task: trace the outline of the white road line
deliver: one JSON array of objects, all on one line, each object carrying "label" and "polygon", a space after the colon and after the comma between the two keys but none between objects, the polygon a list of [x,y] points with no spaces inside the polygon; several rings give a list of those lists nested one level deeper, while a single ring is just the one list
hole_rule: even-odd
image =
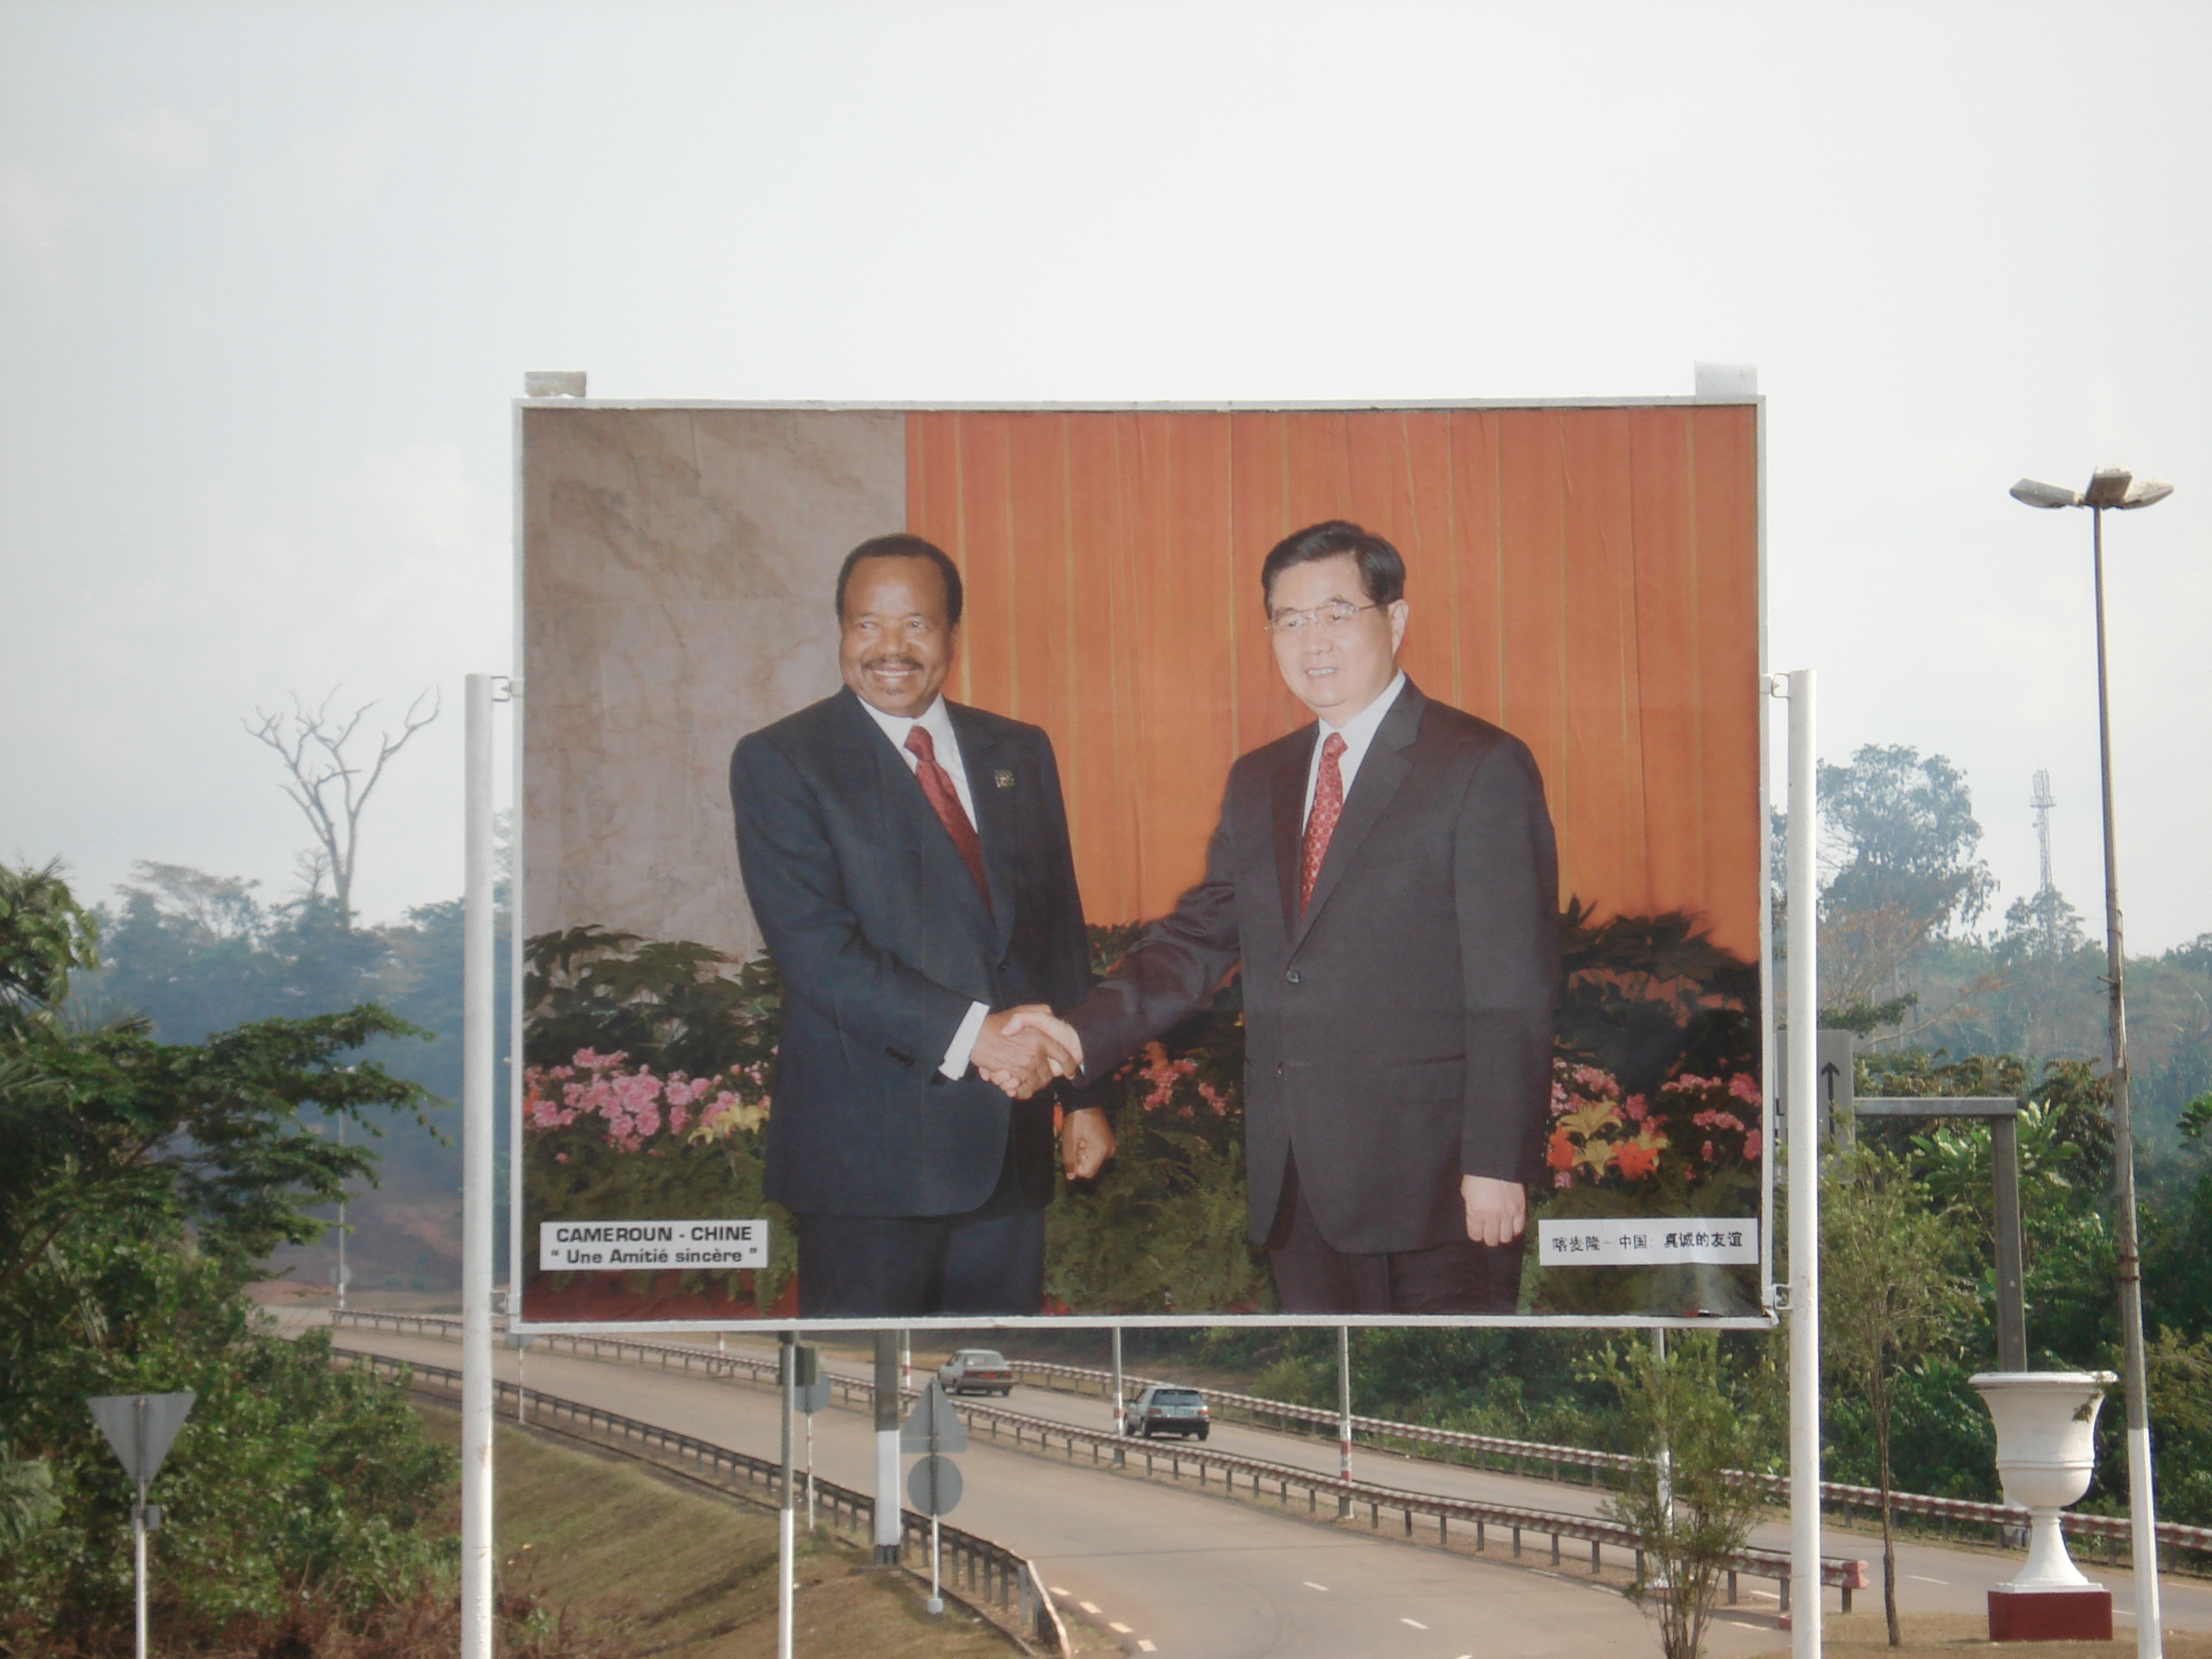
[{"label": "white road line", "polygon": [[1071,1593],[1063,1587],[1056,1586],[1048,1586],[1049,1593],[1056,1596],[1068,1596]]},{"label": "white road line", "polygon": [[1156,1644],[1150,1640],[1139,1638],[1137,1644],[1139,1650],[1145,1653],[1152,1653],[1158,1651]]},{"label": "white road line", "polygon": [[1094,1616],[1099,1615],[1102,1610],[1095,1604],[1084,1600],[1077,1604],[1083,1611]]},{"label": "white road line", "polygon": [[1940,1585],[1948,1586],[1949,1581],[1914,1574],[1906,1576],[1915,1581]]},{"label": "white road line", "polygon": [[1401,1617],[1399,1622],[1417,1630],[1426,1631],[1429,1627],[1419,1621],[1408,1617]]},{"label": "white road line", "polygon": [[1132,1627],[1117,1621],[1109,1621],[1109,1628],[1118,1634],[1127,1635],[1133,1633]]},{"label": "white road line", "polygon": [[1303,1581],[1305,1587],[1324,1592],[1328,1591],[1328,1586],[1312,1581]]}]

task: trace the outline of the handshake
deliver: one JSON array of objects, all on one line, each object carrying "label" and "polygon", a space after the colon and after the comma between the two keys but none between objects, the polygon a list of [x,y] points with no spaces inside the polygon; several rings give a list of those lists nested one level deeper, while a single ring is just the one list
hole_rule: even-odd
[{"label": "handshake", "polygon": [[1057,1079],[1075,1076],[1084,1061],[1081,1042],[1073,1028],[1054,1016],[1048,1006],[1036,1003],[988,1013],[971,1051],[971,1062],[983,1077],[1014,1099],[1026,1099]]},{"label": "handshake", "polygon": [[[987,1080],[1016,1099],[1026,1099],[1059,1078],[1073,1078],[1083,1066],[1083,1048],[1078,1034],[1042,1004],[1022,1006],[987,1014],[971,1053],[971,1062]],[[1107,1112],[1097,1108],[1077,1108],[1066,1112],[1060,1132],[1062,1164],[1070,1180],[1095,1178],[1115,1150],[1115,1139]]]}]

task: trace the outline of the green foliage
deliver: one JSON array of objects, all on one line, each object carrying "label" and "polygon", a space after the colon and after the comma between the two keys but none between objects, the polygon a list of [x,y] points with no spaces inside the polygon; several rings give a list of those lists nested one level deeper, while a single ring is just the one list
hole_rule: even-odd
[{"label": "green foliage", "polygon": [[649,941],[640,936],[589,925],[529,938],[525,944],[528,1060],[534,1066],[564,1064],[580,1049],[625,1053],[634,1062],[665,1075],[677,1071],[699,1078],[769,1061],[775,1051],[781,987],[773,963],[764,953],[741,965],[721,952],[690,941]]},{"label": "green foliage", "polygon": [[58,862],[33,871],[0,865],[0,1030],[27,1019],[51,1018],[66,999],[71,971],[98,967],[96,919],[76,902],[60,875]]},{"label": "green foliage", "polygon": [[1730,1387],[1716,1333],[1691,1331],[1675,1334],[1665,1356],[1641,1344],[1605,1349],[1597,1373],[1618,1395],[1623,1424],[1637,1458],[1625,1489],[1604,1505],[1608,1516],[1635,1529],[1644,1556],[1643,1571],[1626,1592],[1653,1617],[1666,1659],[1694,1659],[1702,1648],[1729,1559],[1743,1547],[1763,1508],[1757,1487],[1733,1479],[1757,1407]]},{"label": "green foliage", "polygon": [[[374,1169],[366,1150],[336,1146],[305,1115],[341,1116],[369,1128],[384,1115],[420,1115],[421,1091],[349,1054],[371,1036],[404,1035],[407,1028],[376,1007],[251,1024],[191,1045],[156,1043],[138,1022],[78,1032],[52,1016],[88,957],[82,929],[27,926],[21,905],[0,920],[0,957],[16,963],[15,982],[43,987],[0,1027],[0,1437],[19,1456],[0,1467],[0,1514],[18,1543],[0,1595],[0,1644],[9,1652],[112,1647],[127,1626],[127,1486],[82,1403],[90,1395],[191,1389],[201,1397],[156,1486],[173,1522],[155,1541],[165,1623],[206,1637],[240,1620],[268,1619],[305,1595],[349,1616],[414,1589],[447,1559],[441,1516],[449,1462],[423,1444],[401,1390],[331,1371],[326,1346],[285,1344],[258,1328],[240,1290],[274,1245],[312,1237],[319,1226],[305,1211]],[[44,915],[82,917],[64,890],[46,895]]]},{"label": "green foliage", "polygon": [[1909,918],[1924,939],[1942,933],[1954,921],[1970,924],[1980,915],[1996,889],[1996,882],[1977,852],[1982,836],[1963,773],[1941,755],[1923,758],[1913,746],[1868,744],[1856,750],[1847,768],[1823,763],[1819,769],[1818,787],[1829,855],[1837,867],[1824,892],[1824,908],[1832,911],[1869,911],[1893,906]]},{"label": "green foliage", "polygon": [[1628,1094],[1649,1094],[1678,1072],[1712,1077],[1758,1069],[1759,969],[1713,944],[1697,927],[1697,917],[1680,912],[1595,921],[1578,896],[1571,898],[1561,917],[1562,982],[1554,1034],[1563,1055],[1608,1072]]}]

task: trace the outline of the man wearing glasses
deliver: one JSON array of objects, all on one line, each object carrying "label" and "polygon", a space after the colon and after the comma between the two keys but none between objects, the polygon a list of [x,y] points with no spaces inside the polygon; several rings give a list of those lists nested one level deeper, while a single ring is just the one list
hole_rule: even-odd
[{"label": "man wearing glasses", "polygon": [[1267,1245],[1283,1311],[1323,1314],[1511,1313],[1516,1303],[1528,1182],[1540,1174],[1559,959],[1556,850],[1540,777],[1527,746],[1503,730],[1423,696],[1396,664],[1408,617],[1403,560],[1387,541],[1340,520],[1297,532],[1269,552],[1261,575],[1278,669],[1318,721],[1239,758],[1231,770],[1204,877],[1062,1022],[1023,1014],[1013,1023],[1050,1030],[1080,1063],[1079,1078],[1100,1078],[1210,999],[1224,975],[1242,962],[1247,1047],[1246,1112],[1251,1239]]}]

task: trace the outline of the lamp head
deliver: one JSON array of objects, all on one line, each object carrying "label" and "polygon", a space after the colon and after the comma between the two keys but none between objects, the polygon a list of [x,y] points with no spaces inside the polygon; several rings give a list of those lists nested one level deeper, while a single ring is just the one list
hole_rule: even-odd
[{"label": "lamp head", "polygon": [[2171,483],[2154,479],[2143,479],[2134,482],[2118,504],[2123,510],[2143,507],[2162,500],[2172,493],[2173,487]]},{"label": "lamp head", "polygon": [[2132,477],[2127,468],[2103,467],[2096,471],[2082,497],[2084,504],[2094,508],[2117,507],[2124,504]]},{"label": "lamp head", "polygon": [[2014,498],[2026,504],[2040,508],[2052,509],[2082,505],[2082,498],[2078,493],[2071,489],[2023,477],[2012,487],[2009,492]]}]

